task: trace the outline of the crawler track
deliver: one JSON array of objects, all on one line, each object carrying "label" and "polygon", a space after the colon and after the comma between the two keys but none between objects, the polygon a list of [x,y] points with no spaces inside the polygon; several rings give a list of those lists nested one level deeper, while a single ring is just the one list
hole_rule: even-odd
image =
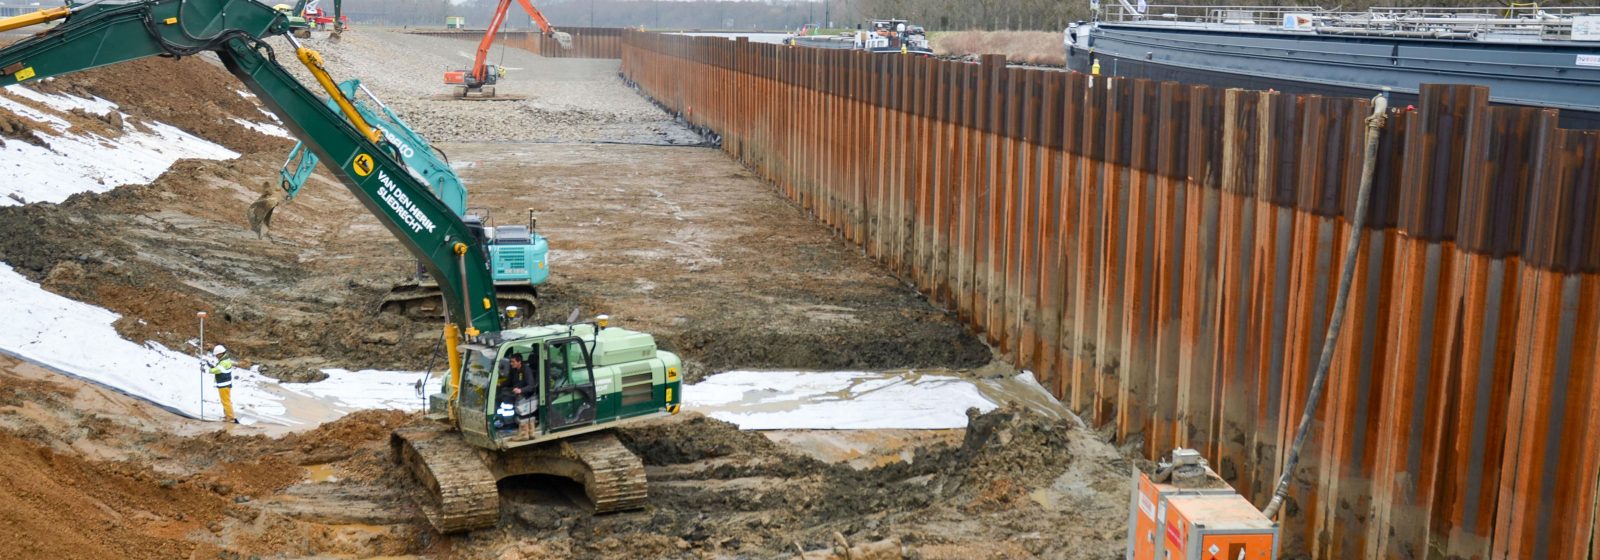
[{"label": "crawler track", "polygon": [[499,518],[498,479],[526,474],[544,474],[569,478],[582,484],[597,514],[643,508],[647,499],[647,481],[643,463],[612,432],[592,433],[506,451],[488,451],[474,447],[443,425],[425,425],[396,430],[390,437],[394,459],[408,468],[426,493],[417,500],[431,524],[443,534],[493,527]]},{"label": "crawler track", "polygon": [[402,428],[391,433],[391,447],[395,460],[405,465],[427,494],[417,500],[431,524],[440,532],[449,533],[492,527],[497,523],[499,512],[499,500],[496,477],[486,467],[478,449],[468,444],[458,435],[441,424]]},{"label": "crawler track", "polygon": [[613,432],[605,432],[563,441],[560,446],[563,454],[570,453],[574,458],[587,466],[586,479],[582,481],[587,494],[594,505],[597,513],[620,511],[642,508],[647,500],[646,476],[642,460],[623,445]]}]

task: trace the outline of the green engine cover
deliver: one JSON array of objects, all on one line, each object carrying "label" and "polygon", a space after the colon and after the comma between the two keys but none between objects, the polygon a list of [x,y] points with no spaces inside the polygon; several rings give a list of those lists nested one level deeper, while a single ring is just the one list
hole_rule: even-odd
[{"label": "green engine cover", "polygon": [[[488,448],[512,448],[601,429],[623,421],[676,414],[682,401],[681,360],[675,354],[658,349],[652,335],[615,327],[601,329],[592,323],[518,328],[500,332],[502,339],[497,345],[470,344],[462,347],[465,357],[458,426],[470,442]],[[515,425],[501,413],[516,402],[509,389],[518,384],[518,374],[509,371],[509,359],[513,354],[523,356],[528,365],[522,375],[534,375],[538,398],[537,435],[518,438]],[[447,397],[437,394],[432,400],[441,413]]]}]

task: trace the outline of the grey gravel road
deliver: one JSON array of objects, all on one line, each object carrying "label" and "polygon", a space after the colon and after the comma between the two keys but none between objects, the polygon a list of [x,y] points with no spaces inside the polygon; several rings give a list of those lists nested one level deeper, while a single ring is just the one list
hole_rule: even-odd
[{"label": "grey gravel road", "polygon": [[[336,82],[357,77],[426,138],[433,142],[614,142],[656,144],[696,144],[700,139],[624,84],[618,76],[620,60],[543,58],[518,48],[494,46],[489,59],[509,69],[497,86],[497,94],[525,97],[515,101],[473,101],[444,99],[451,89],[442,82],[445,70],[465,70],[470,64],[476,41],[416,35],[395,31],[361,28],[346,32],[341,42],[328,41],[324,33],[302,42],[321,53]],[[315,82],[295,59],[284,38],[274,39],[280,61],[308,85]]]}]

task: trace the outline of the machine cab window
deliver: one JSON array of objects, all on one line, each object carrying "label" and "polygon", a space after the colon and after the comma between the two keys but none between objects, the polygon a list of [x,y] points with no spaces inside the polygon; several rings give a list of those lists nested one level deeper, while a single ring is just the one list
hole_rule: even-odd
[{"label": "machine cab window", "polygon": [[591,348],[580,339],[575,337],[548,341],[544,344],[542,371],[543,397],[541,411],[544,425],[550,430],[554,430],[588,424],[594,422],[597,405],[594,381],[591,365]]},{"label": "machine cab window", "polygon": [[462,346],[462,353],[465,359],[461,380],[461,394],[459,400],[462,421],[460,426],[464,432],[487,435],[495,402],[494,386],[496,375],[496,353],[494,349],[470,345]]}]

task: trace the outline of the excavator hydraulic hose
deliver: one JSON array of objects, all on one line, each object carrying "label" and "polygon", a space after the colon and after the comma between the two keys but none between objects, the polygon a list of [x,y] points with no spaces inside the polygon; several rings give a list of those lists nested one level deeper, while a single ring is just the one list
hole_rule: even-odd
[{"label": "excavator hydraulic hose", "polygon": [[379,144],[381,140],[381,133],[361,116],[352,103],[337,86],[325,68],[321,55],[316,51],[302,45],[291,36],[286,36],[296,48],[297,57],[307,68],[318,82],[339,107],[341,111],[355,128],[372,143]]},{"label": "excavator hydraulic hose", "polygon": [[[458,266],[462,275],[466,275],[466,256],[468,251],[468,247],[465,243],[457,242],[453,248],[454,252],[457,256]],[[463,308],[469,312],[472,308],[472,299],[465,285],[462,290],[462,302]],[[467,336],[477,336],[480,332],[475,328],[469,325],[465,332]],[[486,308],[491,307],[487,299],[485,299]]]}]

